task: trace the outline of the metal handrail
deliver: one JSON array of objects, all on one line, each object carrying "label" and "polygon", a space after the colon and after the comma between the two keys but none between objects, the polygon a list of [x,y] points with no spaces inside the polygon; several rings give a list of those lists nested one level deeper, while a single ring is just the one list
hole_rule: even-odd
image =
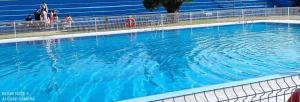
[{"label": "metal handrail", "polygon": [[[266,102],[274,102],[269,99],[275,98],[276,101],[278,101],[277,97],[278,98],[284,99],[281,101],[286,101],[290,98],[295,98],[293,97],[288,97],[300,86],[300,74],[293,74],[295,75],[290,75],[272,79],[265,80],[249,83],[232,86],[228,86],[223,88],[217,89],[213,89],[200,92],[193,93],[184,95],[176,96],[171,97],[163,99],[153,100],[153,102],[159,102],[167,100],[169,101],[172,100],[175,102],[177,98],[182,98],[186,99],[188,96],[192,96],[195,98],[192,100],[198,100],[195,102],[224,102],[235,101],[233,102],[240,101],[245,102],[248,98],[252,99],[248,102],[253,102],[265,100],[269,100]],[[230,93],[226,93],[226,89],[231,89],[240,88],[241,86],[242,90],[243,92],[244,90],[245,95],[238,94],[234,90],[235,97],[229,98],[228,95]],[[270,84],[269,82],[275,81],[279,87],[278,89],[273,89]],[[246,86],[250,86],[251,90],[255,92],[253,93],[247,93],[244,88]],[[254,90],[259,90],[252,85],[258,84],[259,86],[262,90],[262,92],[257,92]],[[200,95],[202,93],[205,98],[201,100],[197,99],[196,95]],[[218,98],[220,94],[222,94],[227,97],[224,99],[220,99]],[[276,95],[272,95],[264,96],[268,93],[271,94],[275,94],[273,93],[276,92]],[[217,100],[211,100],[212,96],[217,98]],[[263,84],[264,82],[267,86],[262,87],[261,84]],[[208,97],[206,93],[214,93],[209,96]],[[278,83],[279,80],[283,80],[283,83]],[[217,96],[217,91],[221,92]],[[292,81],[292,82],[288,83],[287,80]],[[279,91],[284,91],[283,93]],[[184,100],[184,102],[188,101]]]}]

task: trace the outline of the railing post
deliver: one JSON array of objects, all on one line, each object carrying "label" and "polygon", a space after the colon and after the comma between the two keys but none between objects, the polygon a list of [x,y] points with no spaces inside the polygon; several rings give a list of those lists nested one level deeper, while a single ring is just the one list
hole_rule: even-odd
[{"label": "railing post", "polygon": [[288,7],[288,12],[287,10],[288,14],[288,20],[290,20],[290,7]]},{"label": "railing post", "polygon": [[16,33],[17,35],[16,28],[16,22],[14,20],[13,24],[15,37],[17,37],[17,36]]},{"label": "railing post", "polygon": [[266,8],[264,8],[265,13],[264,11],[265,18],[266,16],[267,18],[267,13],[268,9]]},{"label": "railing post", "polygon": [[97,33],[97,19],[96,16],[94,20],[96,21],[94,21],[95,23],[95,30]]},{"label": "railing post", "polygon": [[219,11],[218,10],[216,11],[217,15],[216,13],[217,17],[217,23],[219,23]]},{"label": "railing post", "polygon": [[163,18],[163,14],[162,13],[160,19],[161,19],[160,23],[161,21],[161,26],[163,26],[164,25],[163,20],[164,22]]},{"label": "railing post", "polygon": [[56,31],[59,32],[59,18],[57,16],[56,23]]},{"label": "railing post", "polygon": [[242,14],[242,21],[245,22],[245,16],[244,9],[241,10]]},{"label": "railing post", "polygon": [[192,12],[189,13],[190,19],[190,25],[194,24],[192,23],[193,17],[192,19],[193,15],[192,17]]}]

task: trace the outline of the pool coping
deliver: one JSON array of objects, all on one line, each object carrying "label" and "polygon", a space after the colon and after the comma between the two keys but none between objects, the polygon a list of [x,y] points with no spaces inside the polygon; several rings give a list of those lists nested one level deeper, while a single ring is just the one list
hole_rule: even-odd
[{"label": "pool coping", "polygon": [[288,20],[289,21],[285,20],[253,20],[255,21],[251,21],[233,22],[220,23],[204,24],[191,25],[175,26],[161,27],[157,27],[138,29],[123,30],[113,31],[98,32],[84,33],[79,33],[60,35],[52,35],[48,36],[32,37],[16,38],[6,39],[2,39],[0,40],[0,44],[7,43],[23,42],[28,41],[49,40],[52,39],[61,39],[66,38],[83,37],[94,36],[107,35],[124,34],[131,33],[144,32],[151,31],[160,30],[164,30],[183,29],[188,28],[203,27],[220,26],[237,24],[248,23],[252,23],[269,22],[286,23],[288,22],[293,23],[297,22],[300,23],[300,21]]}]

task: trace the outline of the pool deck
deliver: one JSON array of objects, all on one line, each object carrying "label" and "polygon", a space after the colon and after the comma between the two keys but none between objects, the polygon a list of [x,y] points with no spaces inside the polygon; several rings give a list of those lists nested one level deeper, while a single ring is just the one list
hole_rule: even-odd
[{"label": "pool deck", "polygon": [[201,27],[220,26],[236,24],[251,23],[267,22],[278,23],[287,23],[300,24],[300,20],[254,20],[252,21],[246,21],[242,22],[238,21],[233,22],[215,23],[205,24],[187,25],[174,26],[158,27],[145,28],[137,29],[130,29],[126,30],[110,31],[99,32],[85,33],[77,33],[71,34],[53,35],[44,36],[34,37],[30,37],[14,38],[2,39],[0,40],[0,44],[5,43],[9,43],[20,42],[29,41],[42,40],[59,39],[66,38],[79,37],[96,36],[105,35],[124,34],[142,32],[160,30],[166,30],[179,29],[190,28]]}]

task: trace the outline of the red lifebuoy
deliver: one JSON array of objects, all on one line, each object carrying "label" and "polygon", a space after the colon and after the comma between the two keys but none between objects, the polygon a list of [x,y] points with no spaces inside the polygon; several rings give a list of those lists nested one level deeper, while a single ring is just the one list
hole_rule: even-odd
[{"label": "red lifebuoy", "polygon": [[300,93],[300,89],[296,89],[291,95],[287,102],[300,102],[300,97],[299,99]]},{"label": "red lifebuoy", "polygon": [[127,18],[125,21],[125,26],[128,28],[132,28],[136,27],[135,20],[134,18]]}]

